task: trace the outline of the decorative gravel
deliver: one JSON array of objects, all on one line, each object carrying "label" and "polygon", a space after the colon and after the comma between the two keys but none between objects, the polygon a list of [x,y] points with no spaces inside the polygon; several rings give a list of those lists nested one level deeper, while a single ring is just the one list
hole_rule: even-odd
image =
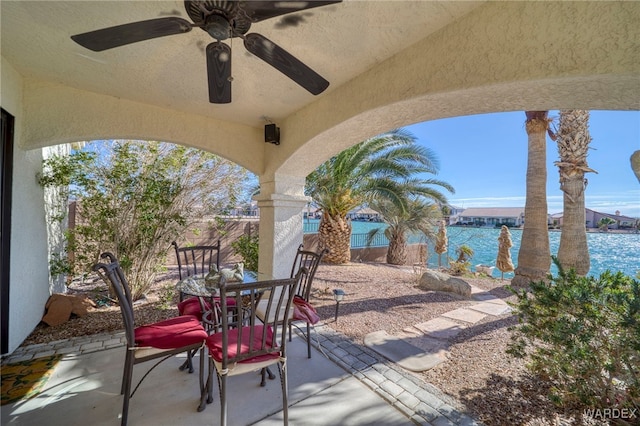
[{"label": "decorative gravel", "polygon": [[[523,361],[515,359],[504,352],[511,336],[507,328],[517,322],[511,313],[498,316],[489,316],[462,331],[451,342],[449,360],[428,371],[415,374],[457,401],[460,409],[466,409],[487,426],[598,424],[590,419],[581,419],[581,410],[559,409],[551,404],[545,397],[549,384],[528,373]],[[352,263],[343,265],[320,264],[315,278],[311,301],[326,324],[362,344],[364,336],[373,331],[384,330],[391,334],[399,334],[407,327],[433,319],[446,312],[477,303],[452,294],[422,290],[416,287],[420,275],[410,267],[401,267],[375,263]],[[119,330],[122,324],[119,309],[116,305],[98,307],[82,318],[75,317],[60,326],[52,327],[40,324],[25,341],[23,346],[73,337]],[[175,271],[170,271],[159,278],[146,299],[135,307],[136,323],[143,324],[173,317],[177,314],[176,299],[173,288],[178,276]],[[465,279],[471,284],[507,301],[512,301],[516,298],[505,287],[509,280],[475,277]],[[109,295],[101,283],[72,284],[70,292],[86,294],[96,300],[104,300]],[[339,306],[338,321],[333,321],[337,306],[331,290],[341,288],[347,294]]]}]

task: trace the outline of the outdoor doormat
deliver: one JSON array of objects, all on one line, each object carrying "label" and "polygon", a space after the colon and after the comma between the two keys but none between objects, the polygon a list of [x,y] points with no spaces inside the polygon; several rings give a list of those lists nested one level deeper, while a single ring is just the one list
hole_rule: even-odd
[{"label": "outdoor doormat", "polygon": [[12,403],[21,399],[28,399],[38,394],[46,383],[53,372],[57,363],[62,357],[62,355],[55,355],[47,357],[38,358],[31,360],[10,364],[2,365],[1,370],[1,405]]}]

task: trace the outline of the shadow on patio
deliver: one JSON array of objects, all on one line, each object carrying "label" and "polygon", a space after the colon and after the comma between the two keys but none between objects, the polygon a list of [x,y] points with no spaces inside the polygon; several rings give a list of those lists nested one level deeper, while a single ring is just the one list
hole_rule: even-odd
[{"label": "shadow on patio", "polygon": [[[401,425],[430,422],[438,420],[456,424],[474,424],[473,420],[455,410],[428,391],[429,386],[409,377],[394,366],[386,365],[365,349],[323,327],[314,338],[314,346],[317,338],[322,342],[322,353],[315,349],[310,360],[306,356],[306,343],[297,335],[288,347],[290,424],[319,425]],[[122,399],[119,393],[124,351],[122,347],[84,354],[70,354],[61,359],[42,393],[30,399],[2,406],[2,424],[118,425]],[[161,364],[149,375],[131,401],[129,416],[129,425],[214,425],[219,423],[219,397],[216,389],[213,402],[201,414],[196,411],[199,399],[197,373],[189,374],[178,370],[183,357],[174,357]],[[281,398],[278,380],[268,382],[264,389],[259,386],[259,373],[254,376],[250,374],[231,378],[229,399],[229,425],[263,425],[282,424]],[[135,376],[139,377],[147,370],[138,367]]]}]

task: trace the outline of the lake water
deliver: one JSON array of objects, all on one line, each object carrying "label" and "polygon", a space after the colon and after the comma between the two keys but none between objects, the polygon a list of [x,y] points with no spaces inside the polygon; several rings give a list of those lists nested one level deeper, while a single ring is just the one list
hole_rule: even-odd
[{"label": "lake water", "polygon": [[[597,233],[587,233],[587,240],[591,263],[589,275],[597,276],[608,269],[612,271],[621,271],[628,275],[635,276],[640,270],[640,234]],[[447,234],[449,238],[448,253],[449,258],[455,258],[457,248],[465,244],[474,250],[474,255],[470,262],[472,265],[483,264],[495,266],[498,248],[499,228],[477,228],[447,227]],[[384,223],[366,222],[352,222],[353,234],[366,234],[370,229],[387,227]],[[517,257],[523,230],[515,229],[510,229],[512,242],[511,255],[514,266],[517,266]],[[549,231],[551,254],[557,254],[561,233],[557,231]],[[432,243],[428,243],[429,251],[428,267],[438,267],[438,255],[434,251]],[[493,277],[501,277],[501,272],[494,268]],[[505,278],[512,278],[514,273],[505,273]],[[555,265],[552,265],[552,273],[556,273]],[[314,229],[306,225],[307,232]],[[442,257],[444,264],[446,258],[444,253]],[[418,242],[415,238],[412,242]]]}]

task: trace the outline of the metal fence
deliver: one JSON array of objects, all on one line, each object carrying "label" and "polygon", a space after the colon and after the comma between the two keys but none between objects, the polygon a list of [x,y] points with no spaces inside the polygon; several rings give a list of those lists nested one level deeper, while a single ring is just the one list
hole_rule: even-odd
[{"label": "metal fence", "polygon": [[303,233],[317,233],[319,228],[319,222],[310,222],[304,221],[303,224]]},{"label": "metal fence", "polygon": [[[369,244],[366,244],[370,236],[366,233],[356,233],[351,235],[351,248],[380,247],[385,247],[389,245],[389,241],[383,232],[378,232],[373,238]],[[305,222],[303,224],[303,232],[306,234],[313,234],[318,233],[319,223],[317,222]],[[409,235],[407,241],[410,244],[421,244],[425,243],[425,237],[421,234],[417,234],[413,235]]]},{"label": "metal fence", "polygon": [[383,232],[378,232],[380,233],[375,234],[370,244],[366,244],[369,238],[369,235],[365,233],[363,234],[351,234],[351,248],[378,247],[384,247],[389,245],[389,241]]}]

